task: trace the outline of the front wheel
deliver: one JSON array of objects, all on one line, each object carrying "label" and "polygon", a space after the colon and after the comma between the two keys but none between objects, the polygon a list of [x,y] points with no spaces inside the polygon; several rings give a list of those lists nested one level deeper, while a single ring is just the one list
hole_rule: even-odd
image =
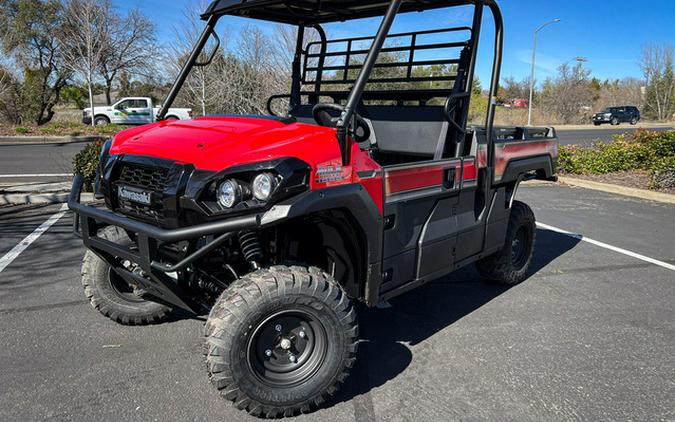
[{"label": "front wheel", "polygon": [[534,213],[528,205],[519,201],[514,201],[511,212],[507,230],[505,244],[501,251],[476,262],[476,268],[484,280],[510,285],[514,285],[523,281],[527,276],[532,259],[536,236],[536,223]]},{"label": "front wheel", "polygon": [[611,125],[618,126],[620,123],[619,119],[615,117],[616,118],[612,118],[611,123]]},{"label": "front wheel", "polygon": [[265,417],[291,416],[300,412],[306,412],[325,401],[326,397],[335,393],[346,378],[356,359],[358,328],[355,310],[350,300],[332,277],[316,268],[277,266],[248,274],[227,289],[215,303],[206,323],[206,363],[210,380],[224,398],[234,402],[237,407],[254,415]]},{"label": "front wheel", "polygon": [[[123,325],[144,325],[163,322],[169,318],[171,311],[170,307],[143,298],[143,292],[136,286],[131,286],[104,261],[89,249],[84,256],[82,268],[82,282],[85,294],[93,307],[105,316]],[[127,246],[132,245],[131,241],[124,231],[116,227],[109,227],[102,232],[100,236],[111,242]],[[120,265],[131,266],[134,264],[120,261]]]}]

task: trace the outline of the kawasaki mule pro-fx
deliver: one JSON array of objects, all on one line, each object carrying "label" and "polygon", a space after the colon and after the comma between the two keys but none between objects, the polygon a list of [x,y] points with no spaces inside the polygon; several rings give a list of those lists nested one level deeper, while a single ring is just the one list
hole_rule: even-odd
[{"label": "kawasaki mule pro-fx", "polygon": [[[535,239],[535,218],[529,206],[514,200],[519,182],[531,178],[552,179],[558,144],[553,128],[493,128],[502,52],[503,21],[495,0],[218,0],[202,16],[207,26],[158,114],[162,120],[193,66],[207,65],[198,60],[222,16],[238,16],[296,26],[298,35],[290,93],[269,98],[269,115],[201,117],[190,121],[164,121],[123,131],[103,147],[96,192],[105,199],[105,208],[82,205],[79,200],[83,177],[76,176],[69,205],[77,214],[78,229],[87,248],[82,271],[85,294],[98,311],[121,324],[146,324],[164,321],[175,307],[199,314],[210,310],[205,329],[207,376],[224,397],[254,415],[272,417],[308,411],[334,393],[355,363],[358,342],[357,301],[370,307],[474,262],[484,279],[515,285],[527,276]],[[483,13],[494,17],[496,39],[488,109],[485,126],[467,127],[468,112]],[[396,16],[455,6],[473,8],[472,25],[399,33],[389,31]],[[383,18],[375,36],[328,40],[322,25],[378,16]],[[275,104],[288,103],[288,115],[274,116]],[[424,72],[433,66],[444,71]]]}]

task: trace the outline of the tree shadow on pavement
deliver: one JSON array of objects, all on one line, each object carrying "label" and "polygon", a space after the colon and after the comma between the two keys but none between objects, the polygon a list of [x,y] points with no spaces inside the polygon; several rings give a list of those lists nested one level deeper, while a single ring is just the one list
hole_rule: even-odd
[{"label": "tree shadow on pavement", "polygon": [[[432,336],[509,290],[509,286],[486,283],[482,281],[473,266],[468,266],[446,277],[429,283],[391,300],[392,307],[384,309],[359,307],[360,341],[357,360],[350,377],[340,391],[330,399],[327,407],[356,398],[396,377],[406,369],[412,361],[413,356],[406,344],[415,345],[423,342]],[[551,231],[538,229],[536,247],[530,273],[532,275],[538,272],[554,260],[575,247],[579,240]]]}]

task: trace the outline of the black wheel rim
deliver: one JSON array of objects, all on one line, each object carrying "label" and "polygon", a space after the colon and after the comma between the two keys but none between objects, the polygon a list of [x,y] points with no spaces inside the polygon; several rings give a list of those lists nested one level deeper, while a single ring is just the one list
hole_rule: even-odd
[{"label": "black wheel rim", "polygon": [[518,270],[522,268],[526,263],[528,259],[529,249],[529,240],[528,231],[525,226],[521,226],[518,230],[512,242],[511,248],[512,262],[514,267]]},{"label": "black wheel rim", "polygon": [[247,350],[247,359],[249,368],[256,377],[265,384],[277,387],[291,387],[301,384],[309,379],[321,368],[327,353],[327,334],[323,325],[311,312],[300,310],[279,312],[267,318],[256,327],[249,342]]},{"label": "black wheel rim", "polygon": [[137,294],[133,286],[129,285],[124,279],[111,268],[110,268],[108,278],[113,291],[121,298],[127,301],[132,302],[142,302],[145,300]]}]

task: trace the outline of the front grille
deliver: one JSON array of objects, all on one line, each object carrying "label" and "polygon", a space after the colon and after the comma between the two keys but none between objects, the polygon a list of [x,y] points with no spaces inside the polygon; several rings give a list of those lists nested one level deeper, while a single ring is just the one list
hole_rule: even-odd
[{"label": "front grille", "polygon": [[115,189],[115,193],[117,193],[117,186],[123,185],[141,189],[153,193],[152,205],[148,205],[135,202],[118,197],[118,208],[120,212],[129,216],[135,218],[156,224],[160,226],[165,226],[167,218],[166,212],[162,198],[164,190],[169,182],[169,169],[160,167],[147,167],[138,165],[131,163],[124,163],[118,178],[114,181]]},{"label": "front grille", "polygon": [[150,222],[154,223],[160,226],[164,226],[166,221],[164,213],[164,208],[162,204],[151,206],[136,203],[124,200],[120,200],[120,211],[126,215]]},{"label": "front grille", "polygon": [[126,164],[122,169],[118,182],[120,184],[146,189],[156,192],[163,192],[166,186],[168,174],[168,169],[156,167],[157,168],[150,168]]}]

